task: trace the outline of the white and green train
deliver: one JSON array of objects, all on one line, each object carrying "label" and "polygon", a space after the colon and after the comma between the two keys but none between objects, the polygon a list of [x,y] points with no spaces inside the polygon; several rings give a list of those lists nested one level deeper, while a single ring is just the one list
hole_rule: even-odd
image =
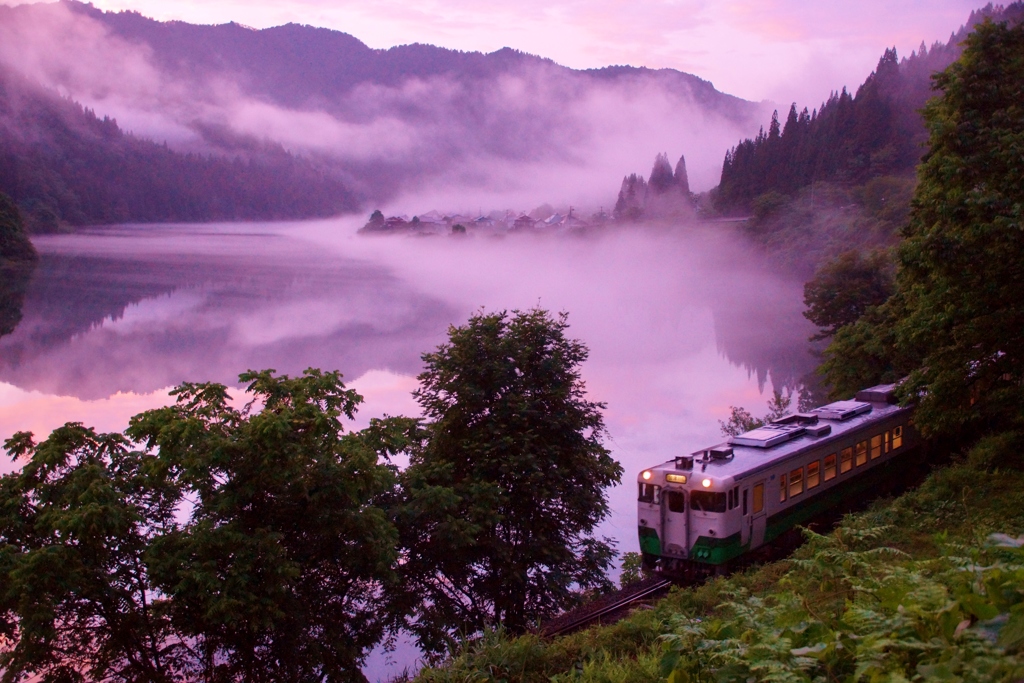
[{"label": "white and green train", "polygon": [[882,385],[858,392],[854,400],[838,401],[807,412],[795,414],[734,437],[725,442],[644,470],[638,476],[638,518],[640,547],[646,567],[672,573],[706,573],[720,571],[748,553],[771,543],[796,525],[804,524],[848,500],[868,496],[877,486],[898,476],[919,442],[912,423],[912,409],[895,405],[894,385]]}]

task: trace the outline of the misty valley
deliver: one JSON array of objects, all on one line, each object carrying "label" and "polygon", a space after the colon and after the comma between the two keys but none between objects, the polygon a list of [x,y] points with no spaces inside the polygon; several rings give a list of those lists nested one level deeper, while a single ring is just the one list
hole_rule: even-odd
[{"label": "misty valley", "polygon": [[[13,333],[0,338],[0,379],[4,384],[2,428],[5,437],[24,427],[43,433],[72,418],[114,429],[142,405],[166,402],[166,390],[182,381],[215,381],[233,385],[243,370],[268,368],[294,375],[311,366],[338,370],[369,398],[361,416],[414,411],[409,395],[424,354],[443,340],[447,326],[459,323],[476,310],[527,309],[535,305],[569,313],[570,332],[591,346],[591,360],[584,369],[589,391],[608,404],[613,437],[639,459],[674,450],[678,442],[717,431],[715,417],[729,404],[761,403],[761,391],[798,390],[815,361],[806,340],[813,328],[800,314],[799,283],[762,266],[731,237],[712,231],[641,230],[627,234],[611,232],[588,239],[512,235],[502,240],[474,239],[408,240],[398,236],[370,239],[355,234],[356,221],[192,226],[113,227],[35,240],[42,256],[22,302],[22,318]],[[620,524],[628,530],[630,493],[624,485]]]},{"label": "misty valley", "polygon": [[[224,10],[216,1],[146,13],[71,0],[0,3],[0,445],[0,681],[409,683],[749,683],[753,681],[1024,681],[1024,410],[1024,0],[974,9],[941,40],[880,48],[854,84],[835,83],[818,104],[788,100],[821,84],[855,44],[875,45],[868,9],[842,15],[846,42],[829,41],[826,18],[850,8],[743,4],[611,6],[475,7],[278,3],[263,27],[178,20]],[[556,47],[570,49],[577,35],[652,66],[571,67],[512,47],[474,52],[420,43],[382,46],[295,19],[352,10],[353,26],[442,23],[449,35],[513,35],[470,28],[474,11],[519,27],[573,24]],[[734,97],[699,76],[659,65],[765,51],[787,100]],[[747,46],[686,41],[722,25],[760,36]],[[633,21],[646,25],[639,43],[624,38]]]}]

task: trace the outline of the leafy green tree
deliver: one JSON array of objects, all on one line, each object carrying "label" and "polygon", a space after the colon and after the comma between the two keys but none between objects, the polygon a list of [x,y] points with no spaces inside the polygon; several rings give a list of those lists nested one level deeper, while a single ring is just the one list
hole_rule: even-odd
[{"label": "leafy green tree", "polygon": [[812,341],[830,338],[841,327],[856,322],[869,307],[877,306],[886,301],[893,292],[893,267],[886,251],[877,250],[864,256],[859,251],[851,250],[842,253],[833,260],[822,266],[804,288],[805,317],[819,327],[819,331],[811,337]]},{"label": "leafy green tree", "polygon": [[37,677],[49,681],[107,680],[122,681],[175,681],[189,673],[189,648],[172,627],[165,600],[156,593],[157,587],[145,559],[154,539],[172,529],[180,491],[163,475],[154,458],[131,451],[127,440],[119,434],[101,434],[71,422],[37,445],[28,433],[18,433],[6,442],[7,454],[25,463],[21,471],[0,478],[0,668],[5,682]]},{"label": "leafy green tree", "polygon": [[898,251],[897,294],[873,314],[836,334],[824,369],[833,386],[848,384],[848,377],[911,374],[904,386],[905,396],[920,401],[916,422],[926,433],[957,433],[970,425],[991,429],[1019,424],[1024,397],[1024,241],[1024,171],[1018,151],[1024,147],[1024,115],[1019,84],[1024,81],[1024,28],[986,22],[968,37],[963,55],[934,81],[943,94],[924,109],[930,133],[930,151],[921,167],[910,220]]},{"label": "leafy green tree", "polygon": [[894,383],[904,378],[920,359],[918,355],[906,351],[897,345],[896,329],[904,301],[899,291],[879,307],[868,309],[863,316],[854,323],[839,328],[823,355],[823,362],[819,369],[830,388],[829,395],[834,398],[849,398],[862,388],[881,383]]},{"label": "leafy green tree", "polygon": [[735,436],[759,427],[785,416],[789,413],[792,402],[792,393],[783,395],[781,391],[776,390],[767,404],[768,412],[763,418],[755,418],[749,411],[742,407],[730,406],[730,416],[728,420],[719,422],[723,435],[730,436]]},{"label": "leafy green tree", "polygon": [[184,384],[173,391],[177,404],[134,416],[125,434],[101,434],[71,423],[37,446],[25,432],[6,442],[9,455],[28,460],[21,472],[0,478],[0,663],[7,681],[39,676],[46,680],[361,681],[360,665],[367,651],[381,640],[389,626],[388,602],[394,585],[398,535],[385,509],[393,500],[397,469],[382,461],[407,444],[418,423],[405,419],[375,421],[362,432],[343,433],[342,418],[351,418],[361,398],[342,384],[339,373],[311,370],[296,378],[255,371],[241,375],[253,400],[241,409],[231,406],[224,385]]},{"label": "leafy green tree", "polygon": [[947,431],[967,424],[1019,422],[1024,401],[1024,171],[1020,150],[1024,148],[1024,101],[1020,95],[1024,77],[1024,27],[986,22],[968,38],[963,56],[935,79],[944,96],[931,101],[924,112],[930,131],[930,151],[920,170],[911,220],[900,249],[900,286],[907,299],[907,315],[898,325],[899,344],[923,350],[922,365],[911,374],[907,390],[920,398],[919,423],[930,431]]},{"label": "leafy green tree", "polygon": [[601,443],[604,430],[602,404],[587,400],[578,368],[589,354],[582,342],[566,338],[566,314],[553,317],[544,309],[473,315],[465,326],[449,328],[449,341],[424,357],[425,367],[416,396],[428,421],[422,449],[414,454],[404,479],[406,501],[400,525],[407,554],[402,565],[415,608],[411,627],[427,651],[443,651],[457,634],[472,635],[494,626],[516,632],[579,602],[579,590],[609,586],[605,573],[615,555],[610,540],[593,538],[595,527],[609,513],[605,489],[621,480],[622,469]]},{"label": "leafy green tree", "polygon": [[190,494],[192,508],[189,521],[181,529],[156,539],[150,552],[151,571],[171,604],[171,619],[193,641],[205,669],[219,680],[272,681],[363,680],[359,666],[366,652],[380,641],[386,628],[384,602],[393,583],[397,533],[380,504],[392,492],[396,469],[381,462],[391,444],[387,422],[363,433],[343,434],[342,417],[352,418],[361,396],[344,387],[339,373],[309,369],[300,377],[274,376],[271,370],[240,375],[254,400],[241,410],[231,407],[225,387],[217,384],[184,384],[174,391],[178,401],[173,406],[149,411],[133,418],[126,434],[160,453],[160,461]]}]

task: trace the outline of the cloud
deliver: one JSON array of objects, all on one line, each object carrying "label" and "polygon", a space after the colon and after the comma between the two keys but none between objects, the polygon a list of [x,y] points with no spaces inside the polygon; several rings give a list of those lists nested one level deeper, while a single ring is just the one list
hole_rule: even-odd
[{"label": "cloud", "polygon": [[[393,85],[365,83],[305,107],[289,106],[247,91],[246,78],[227,70],[163,69],[149,47],[112,35],[102,23],[59,3],[27,12],[8,11],[0,27],[0,60],[95,109],[99,115],[111,115],[126,129],[188,151],[224,144],[221,138],[276,142],[294,153],[317,156],[344,170],[351,185],[368,197],[409,196],[445,211],[464,206],[525,209],[547,202],[596,208],[613,204],[621,176],[631,172],[647,172],[656,153],[686,154],[692,187],[699,192],[717,184],[724,152],[740,138],[754,133],[762,116],[741,105],[720,112],[703,103],[678,78],[671,82],[649,73],[641,77],[593,78],[576,74],[549,63],[529,61],[494,78],[411,77]],[[548,13],[539,2],[522,10],[535,17]],[[470,4],[453,7],[455,12],[470,12]],[[579,5],[567,9],[568,15],[583,11]]]},{"label": "cloud", "polygon": [[[724,152],[767,120],[771,107],[744,120],[710,113],[685,91],[664,87],[653,79],[583,80],[549,64],[531,64],[490,81],[436,77],[409,79],[395,85],[365,84],[316,106],[294,107],[248,92],[244,80],[227,71],[170,74],[158,67],[150,48],[111,36],[100,23],[57,3],[31,14],[9,12],[0,26],[0,59],[119,121],[122,127],[190,151],[215,143],[210,130],[249,140],[277,142],[293,152],[331,159],[345,169],[350,186],[379,205],[388,197],[396,211],[526,208],[547,202],[596,208],[613,202],[622,175],[648,171],[655,153],[686,154],[692,187],[699,192],[717,184]],[[843,85],[854,89],[874,66],[883,49],[892,44],[915,46],[923,39],[942,38],[966,19],[967,1],[919,2],[799,3],[794,0],[678,0],[636,4],[613,0],[546,2],[541,1],[473,3],[466,0],[435,0],[412,7],[396,0],[357,4],[299,0],[286,4],[175,4],[172,9],[138,0],[99,3],[106,8],[130,7],[164,18],[223,20],[230,18],[259,26],[295,18],[349,29],[379,46],[416,40],[487,50],[506,43],[580,67],[618,62],[675,67],[710,78],[722,88],[748,96],[772,96],[783,113],[791,101],[812,109]]]},{"label": "cloud", "polygon": [[[462,0],[434,0],[413,5],[399,0],[366,3],[353,0],[258,0],[254,2],[179,0],[173,4],[155,0],[96,0],[96,5],[105,9],[133,9],[152,17],[207,23],[239,22],[261,28],[291,22],[325,26],[348,32],[376,48],[418,42],[488,52],[506,46],[545,56],[577,69],[624,63],[640,66],[677,68],[709,79],[724,91],[752,100],[821,101],[830,90],[861,83],[886,47],[896,46],[906,54],[922,41],[945,40],[979,4],[973,0],[867,0],[855,3],[824,2],[810,3],[803,0],[656,0],[640,3],[617,0],[491,0],[485,3]],[[815,61],[824,58],[834,61],[833,69],[813,69]],[[804,79],[817,72],[822,77],[809,83]]]}]

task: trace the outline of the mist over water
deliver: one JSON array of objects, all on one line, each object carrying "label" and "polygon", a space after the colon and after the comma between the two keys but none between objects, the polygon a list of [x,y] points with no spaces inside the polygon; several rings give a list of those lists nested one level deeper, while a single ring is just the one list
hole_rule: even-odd
[{"label": "mist over water", "polygon": [[[761,411],[771,387],[793,387],[815,364],[805,341],[812,329],[801,316],[800,286],[761,267],[721,226],[617,229],[584,237],[470,235],[464,238],[359,237],[350,221],[312,223],[193,226],[121,227],[36,240],[43,257],[26,297],[21,325],[0,344],[0,439],[24,428],[43,434],[67,420],[81,420],[105,430],[122,430],[130,414],[167,402],[166,390],[183,381],[218,381],[235,387],[240,371],[270,367],[293,375],[310,366],[338,370],[367,397],[359,422],[384,413],[413,413],[417,408],[409,395],[421,366],[420,355],[445,341],[448,326],[462,324],[474,311],[540,307],[569,313],[570,334],[586,342],[591,354],[582,371],[592,398],[606,402],[609,445],[628,473],[683,449],[693,450],[718,437],[718,422],[733,404]],[[616,514],[607,531],[631,548],[632,485],[614,492]]]},{"label": "mist over water", "polygon": [[[335,220],[309,223],[118,227],[35,240],[42,257],[26,297],[21,323],[11,335],[0,338],[0,440],[20,430],[32,430],[39,438],[66,421],[81,421],[102,431],[121,431],[134,413],[171,402],[167,390],[183,381],[217,381],[235,387],[240,371],[268,368],[295,375],[310,366],[343,371],[347,382],[366,397],[354,428],[384,414],[417,414],[411,394],[421,367],[420,355],[445,341],[448,326],[463,324],[474,311],[539,307],[569,313],[570,334],[588,344],[590,357],[581,370],[591,398],[606,403],[607,445],[625,469],[624,483],[610,492],[612,514],[598,532],[617,540],[620,552],[636,550],[634,474],[641,468],[722,440],[718,423],[735,404],[761,414],[772,388],[794,387],[815,364],[806,340],[813,329],[801,316],[801,284],[767,270],[723,225],[615,228],[581,237],[530,235],[443,237],[357,237],[355,221]],[[370,677],[394,675],[417,657],[408,646],[396,653],[392,664],[378,651],[367,666]],[[0,471],[10,471],[16,464],[4,461]]]}]

